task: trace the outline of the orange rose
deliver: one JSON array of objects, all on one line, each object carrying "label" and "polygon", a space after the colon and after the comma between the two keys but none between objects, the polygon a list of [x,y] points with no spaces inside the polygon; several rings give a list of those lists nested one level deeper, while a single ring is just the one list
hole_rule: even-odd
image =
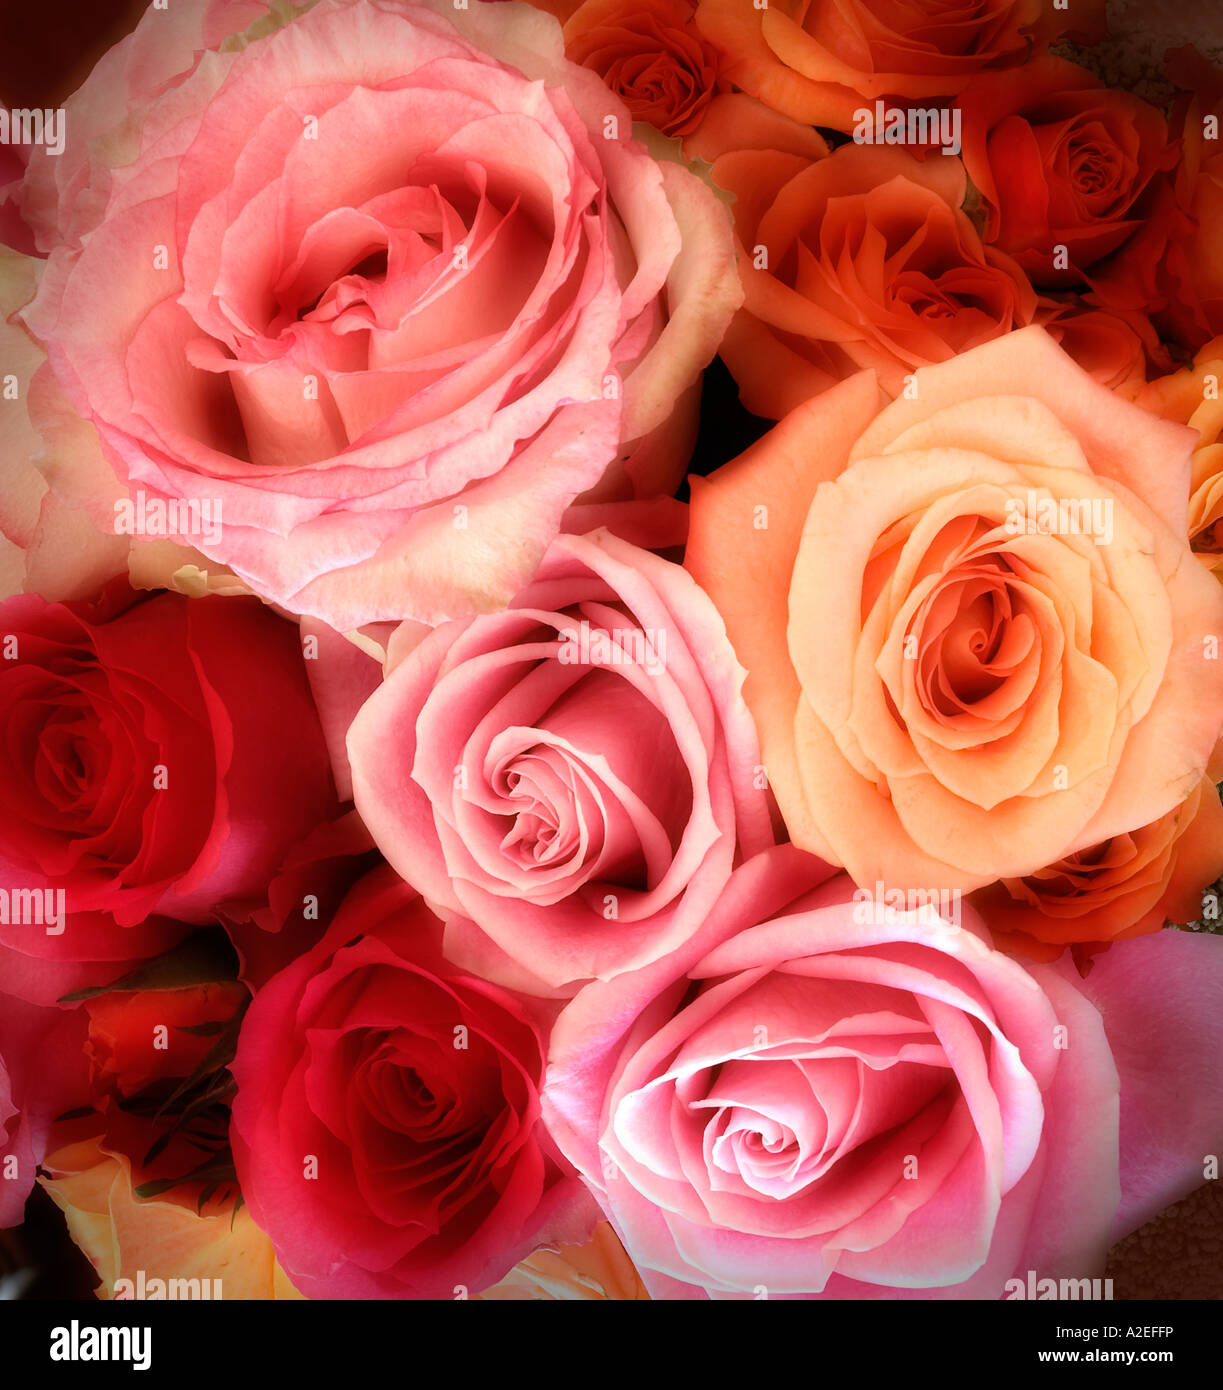
[{"label": "orange rose", "polygon": [[1076,303],[1060,303],[1042,298],[1035,319],[1075,361],[1110,390],[1145,386],[1148,357],[1160,362],[1165,355],[1145,316],[1088,308]]},{"label": "orange rose", "polygon": [[974,79],[961,96],[964,165],[979,198],[984,238],[1013,255],[1036,286],[1062,289],[1092,287],[1094,304],[1138,312],[1158,301],[1157,271],[1173,229],[1178,225],[1169,173],[1178,158],[1163,114],[1133,93],[1108,88],[1079,65],[1045,55],[1020,69]]},{"label": "orange rose", "polygon": [[1168,250],[1167,270],[1172,282],[1166,307],[1156,320],[1166,333],[1195,350],[1223,329],[1223,246],[1220,241],[1223,224],[1223,74],[1189,46],[1168,52],[1167,66],[1170,79],[1191,94],[1178,103],[1173,123],[1180,133],[1184,155],[1177,173],[1177,200],[1189,215],[1187,233]]},{"label": "orange rose", "polygon": [[901,0],[698,0],[697,26],[724,55],[725,73],[739,88],[798,121],[849,131],[855,110],[878,99],[897,98],[913,102],[957,93],[976,72],[1024,63],[1034,44],[1045,44],[1060,33],[1090,40],[1102,32],[1104,0],[1075,0],[1069,11],[1059,12],[1045,0]]},{"label": "orange rose", "polygon": [[[209,1056],[225,1035],[234,1043],[249,994],[237,981],[218,981],[170,988],[113,989],[83,1003],[89,1026],[85,1053],[89,1063],[94,1106],[103,1123],[101,1142],[107,1152],[127,1157],[137,1188],[149,1184],[182,1206],[212,1210],[238,1193],[226,1140],[232,1083],[222,1064]],[[197,1079],[186,1094],[178,1094],[192,1076]]]},{"label": "orange rose", "polygon": [[820,137],[740,96],[719,98],[701,130],[685,144],[685,153],[711,161],[713,180],[736,196],[732,207],[745,300],[719,348],[749,411],[776,419],[857,368],[875,367],[886,392],[899,395],[907,374],[1032,321],[1037,299],[1021,269],[1006,254],[984,247],[962,206],[967,188],[963,168],[957,159],[934,155],[922,160],[897,147],[847,144],[824,158]]},{"label": "orange rose", "polygon": [[698,127],[714,90],[719,57],[692,26],[694,6],[691,0],[585,0],[564,24],[565,56],[599,74],[610,89],[623,100],[634,120],[648,123],[669,136],[685,136]]},{"label": "orange rose", "polygon": [[1074,364],[1042,329],[1033,326],[917,373],[915,396],[883,407],[874,374],[861,373],[795,411],[737,460],[693,486],[688,566],[717,604],[747,677],[744,692],[760,733],[764,763],[791,836],[798,845],[847,868],[858,883],[971,890],[1000,878],[1017,878],[1164,816],[1194,792],[1223,722],[1223,688],[1217,656],[1223,625],[1223,592],[1191,558],[1184,537],[1193,434],[1119,399]]},{"label": "orange rose", "polygon": [[1203,891],[1223,873],[1223,807],[1214,784],[1205,777],[1186,801],[1153,822],[1066,857],[1023,878],[1004,880],[977,893],[975,901],[1001,948],[1035,959],[1054,959],[1067,944],[1112,941],[1160,930],[1166,922],[1187,922],[1201,916]]},{"label": "orange rose", "polygon": [[1223,381],[1223,336],[1207,344],[1198,354],[1195,365],[1151,383],[1137,397],[1138,404],[1164,418],[1188,425],[1197,431],[1199,443],[1193,455],[1187,528],[1191,546],[1199,561],[1223,581],[1223,401],[1219,400]]}]

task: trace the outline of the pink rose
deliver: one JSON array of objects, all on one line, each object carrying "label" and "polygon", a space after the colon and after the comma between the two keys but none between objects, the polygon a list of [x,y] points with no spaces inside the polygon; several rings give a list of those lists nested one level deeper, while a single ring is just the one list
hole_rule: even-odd
[{"label": "pink rose", "polygon": [[813,888],[829,870],[788,845],[757,857],[737,872],[698,941],[644,971],[585,988],[561,1015],[553,1034],[544,1104],[549,1127],[602,1204],[654,1298],[776,1298],[1003,1298],[1010,1278],[1099,1278],[1108,1245],[1202,1182],[1202,1161],[1223,1135],[1223,1090],[1216,1066],[1223,1009],[1223,941],[1174,931],[1115,944],[1081,981],[1069,966],[1022,964],[990,947],[987,928],[970,908],[959,927],[928,908],[904,913],[882,907],[842,876]]},{"label": "pink rose", "polygon": [[[169,45],[163,81],[125,141],[106,128],[100,84],[123,68],[114,54],[77,95],[96,140],[52,205],[60,219],[40,291],[24,315],[76,411],[93,423],[120,480],[148,503],[209,506],[222,522],[191,541],[266,598],[344,630],[380,619],[438,620],[502,607],[533,573],[566,508],[583,493],[607,500],[671,491],[692,428],[699,378],[740,298],[728,214],[711,190],[679,164],[658,162],[631,137],[631,116],[594,74],[565,61],[559,24],[524,5],[477,5],[462,11],[441,0],[326,0],[278,29],[204,54],[186,71],[184,45]],[[143,68],[124,79],[142,93],[151,79]],[[199,42],[215,45],[220,28],[208,27]]]},{"label": "pink rose", "polygon": [[773,843],[770,813],[755,733],[740,693],[742,675],[713,605],[681,567],[603,531],[555,540],[537,576],[505,613],[442,625],[400,662],[354,720],[348,739],[356,805],[384,855],[449,920],[447,949],[479,973],[526,990],[571,992],[575,982],[636,968],[673,950],[695,931],[720,894],[736,859]]}]

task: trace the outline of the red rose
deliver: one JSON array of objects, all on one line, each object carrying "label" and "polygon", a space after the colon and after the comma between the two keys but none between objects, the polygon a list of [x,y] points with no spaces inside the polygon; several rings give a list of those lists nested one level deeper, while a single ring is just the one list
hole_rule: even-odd
[{"label": "red rose", "polygon": [[85,1028],[79,1012],[34,1006],[6,995],[0,995],[0,1230],[20,1223],[37,1168],[46,1153],[48,1134],[56,1116],[77,1104],[85,1092],[85,1069],[80,1057]]},{"label": "red rose", "polygon": [[[325,747],[305,676],[297,630],[253,599],[136,594],[124,584],[111,586],[97,603],[48,603],[36,595],[16,595],[0,605],[0,717],[4,730],[5,776],[0,782],[0,902],[8,909],[0,926],[0,949],[55,962],[120,961],[155,954],[172,942],[177,929],[158,918],[208,922],[224,899],[260,894],[287,851],[333,808],[334,799]],[[10,984],[5,987],[45,1000],[38,978]]]},{"label": "red rose", "polygon": [[231,1136],[242,1192],[258,1225],[271,1236],[280,1262],[298,1289],[313,1298],[452,1298],[459,1287],[475,1292],[492,1284],[546,1239],[585,1239],[595,1215],[576,1178],[563,1168],[539,1120],[544,1053],[543,1035],[514,995],[459,970],[441,956],[441,923],[388,868],[369,875],[349,894],[323,940],[260,989],[244,1021],[233,1071],[238,1083]]},{"label": "red rose", "polygon": [[294,846],[260,900],[227,904],[219,915],[240,961],[240,978],[253,992],[320,940],[353,884],[383,861],[359,815],[352,810],[338,820],[322,824],[299,845]]}]

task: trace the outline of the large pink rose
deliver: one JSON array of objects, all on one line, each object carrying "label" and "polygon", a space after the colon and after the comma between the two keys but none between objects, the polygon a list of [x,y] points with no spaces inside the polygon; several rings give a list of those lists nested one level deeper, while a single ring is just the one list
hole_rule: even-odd
[{"label": "large pink rose", "polygon": [[714,606],[680,566],[603,531],[556,539],[533,583],[503,613],[442,625],[399,663],[353,721],[349,741],[356,805],[387,859],[450,920],[447,949],[488,977],[543,993],[639,966],[672,950],[695,931],[720,893],[737,858],[773,843],[770,808],[754,730],[740,691],[742,676]]},{"label": "large pink rose", "polygon": [[[82,91],[91,146],[64,187],[31,184],[43,241],[55,241],[37,296],[24,314],[74,408],[93,423],[121,482],[153,501],[221,506],[219,533],[190,539],[268,599],[342,629],[407,616],[430,622],[500,607],[530,578],[569,503],[589,492],[604,500],[672,491],[693,429],[698,379],[740,297],[727,212],[711,190],[677,163],[659,163],[631,137],[631,116],[594,74],[565,61],[559,24],[522,5],[454,6],[441,0],[325,0],[283,26],[255,25],[245,42],[202,52],[184,72],[185,43],[168,44],[164,81],[132,128],[104,130],[107,105],[90,84],[124,81],[145,92],[149,72],[110,60]],[[197,41],[213,44],[227,8],[212,6]]]},{"label": "large pink rose", "polygon": [[1223,1014],[1223,941],[1174,931],[1115,944],[1081,981],[1069,966],[1024,965],[991,948],[988,930],[970,909],[959,926],[927,908],[902,913],[865,898],[844,875],[813,888],[828,869],[788,845],[759,856],[737,872],[700,938],[685,951],[635,974],[587,986],[561,1015],[553,1034],[544,1104],[550,1128],[599,1199],[654,1297],[911,1298],[1003,1298],[1010,1278],[1099,1278],[1108,1245],[1202,1182],[1203,1162],[1223,1137],[1223,1090],[1216,1067]]},{"label": "large pink rose", "polygon": [[[130,162],[142,143],[141,133],[148,121],[149,137],[155,139],[165,119],[176,117],[172,109],[156,99],[175,87],[201,63],[214,61],[210,53],[236,34],[268,32],[279,23],[272,16],[272,0],[191,0],[187,3],[164,4],[160,7],[149,3],[131,35],[116,43],[99,59],[88,81],[65,101],[65,142],[57,154],[43,144],[21,148],[25,176],[7,189],[13,206],[10,218],[20,216],[23,233],[2,238],[22,251],[46,254],[66,241],[78,244],[103,216],[114,169]],[[132,22],[129,16],[115,16],[119,24]]]}]

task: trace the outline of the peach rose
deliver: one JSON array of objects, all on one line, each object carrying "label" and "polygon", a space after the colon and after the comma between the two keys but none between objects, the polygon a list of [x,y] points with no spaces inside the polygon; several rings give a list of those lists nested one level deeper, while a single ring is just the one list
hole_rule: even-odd
[{"label": "peach rose", "polygon": [[712,191],[678,162],[659,161],[631,137],[631,115],[593,74],[564,59],[560,26],[550,17],[518,4],[456,8],[446,0],[325,0],[283,24],[201,53],[188,71],[172,45],[156,93],[132,128],[110,129],[97,83],[111,81],[117,59],[99,69],[74,100],[90,117],[90,156],[52,206],[54,244],[34,302],[24,312],[73,408],[95,427],[122,484],[181,519],[192,503],[219,518],[192,542],[266,599],[342,630],[406,616],[429,622],[502,607],[531,576],[570,503],[595,488],[600,501],[665,492],[693,425],[700,376],[740,298],[727,213]]},{"label": "peach rose", "polygon": [[1054,959],[1067,944],[1111,941],[1158,931],[1168,922],[1188,922],[1202,916],[1202,892],[1223,873],[1223,806],[1213,782],[1204,777],[1185,802],[1153,822],[1077,852],[1022,878],[1003,880],[975,894],[976,905],[989,922],[1000,948],[1037,959]]},{"label": "peach rose", "polygon": [[82,1121],[108,1154],[127,1158],[134,1190],[141,1197],[169,1195],[170,1199],[197,1212],[231,1208],[238,1191],[226,1138],[233,1086],[224,1066],[233,1053],[249,993],[239,981],[213,980],[196,984],[123,988],[123,982],[82,1002],[89,1032],[83,1051],[89,1066],[90,1106],[95,1114]]},{"label": "peach rose", "polygon": [[693,27],[694,0],[585,0],[564,24],[566,57],[596,72],[624,102],[634,120],[650,124],[668,136],[685,136],[698,127],[713,93],[717,77],[718,56]]},{"label": "peach rose", "polygon": [[1136,398],[1138,404],[1165,419],[1183,423],[1197,431],[1199,443],[1193,454],[1187,527],[1191,547],[1199,561],[1223,581],[1223,402],[1219,397],[1223,380],[1223,336],[1205,345],[1198,354],[1194,365],[1149,384]]},{"label": "peach rose", "polygon": [[732,209],[745,299],[719,351],[738,383],[743,404],[754,413],[776,419],[827,386],[862,367],[875,367],[886,392],[899,395],[910,372],[1031,322],[1037,299],[1021,269],[1005,254],[983,246],[963,207],[967,186],[960,161],[935,155],[922,160],[897,147],[845,145],[826,157],[821,139],[741,98],[721,98],[721,108],[685,146],[686,152],[711,162],[713,180],[736,196]]},{"label": "peach rose", "polygon": [[748,678],[744,688],[774,791],[793,840],[868,883],[974,889],[999,878],[1017,878],[1164,816],[1194,792],[1223,723],[1223,689],[1216,657],[1223,630],[1223,593],[1191,556],[1184,538],[1193,434],[1115,397],[1076,365],[1034,326],[917,373],[914,398],[882,404],[875,375],[864,372],[799,408],[737,460],[694,486],[687,566],[715,600]]},{"label": "peach rose", "polygon": [[136,1298],[140,1288],[149,1289],[149,1281],[192,1280],[202,1296],[203,1281],[208,1281],[209,1294],[227,1300],[301,1300],[277,1262],[271,1241],[256,1225],[246,1207],[217,1208],[204,1215],[171,1199],[138,1199],[133,1192],[129,1159],[105,1152],[96,1138],[67,1144],[48,1157],[43,1165],[48,1174],[40,1183],[65,1215],[70,1236],[92,1263],[100,1279],[97,1297],[108,1300]]},{"label": "peach rose", "polygon": [[726,75],[742,90],[798,121],[848,131],[853,127],[855,109],[889,97],[913,104],[955,94],[976,72],[1023,64],[1035,44],[1043,44],[1061,34],[1092,39],[1102,32],[1104,0],[1075,0],[1072,12],[1062,13],[1043,0],[949,0],[932,6],[928,0],[837,0],[837,4],[802,0],[698,0],[697,27],[723,55]]},{"label": "peach rose", "polygon": [[541,1249],[519,1263],[502,1281],[475,1297],[483,1301],[648,1301],[649,1296],[636,1270],[610,1225],[600,1221],[589,1241],[580,1245],[561,1245],[554,1249]]}]

